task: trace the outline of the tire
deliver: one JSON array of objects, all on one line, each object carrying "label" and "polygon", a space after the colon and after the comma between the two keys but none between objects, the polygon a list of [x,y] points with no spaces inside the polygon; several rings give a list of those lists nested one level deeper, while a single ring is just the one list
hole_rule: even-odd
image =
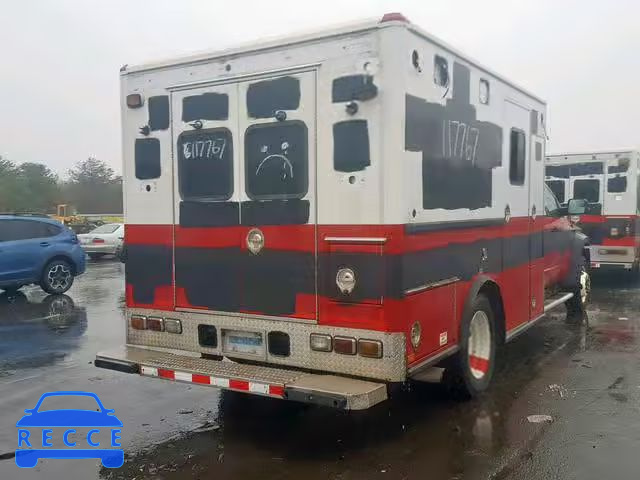
[{"label": "tire", "polygon": [[462,321],[460,336],[460,350],[445,369],[443,376],[443,382],[452,397],[462,400],[466,400],[477,396],[486,390],[490,385],[496,366],[497,335],[496,333],[495,316],[488,298],[483,294],[479,294],[474,300]]},{"label": "tire", "polygon": [[583,315],[586,311],[587,306],[590,300],[591,292],[591,281],[589,273],[586,266],[586,260],[583,256],[576,271],[576,281],[575,286],[572,290],[574,296],[566,302],[567,311],[568,317],[575,318],[576,315]]},{"label": "tire", "polygon": [[40,287],[47,293],[52,294],[60,294],[64,293],[70,289],[74,281],[73,270],[72,266],[68,261],[60,259],[61,260],[53,260],[46,265],[43,271],[40,283]]}]

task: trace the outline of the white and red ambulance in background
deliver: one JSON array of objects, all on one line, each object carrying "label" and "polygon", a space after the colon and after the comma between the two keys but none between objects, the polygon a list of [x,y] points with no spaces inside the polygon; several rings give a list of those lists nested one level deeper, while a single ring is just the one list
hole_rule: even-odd
[{"label": "white and red ambulance in background", "polygon": [[126,264],[127,344],[117,351],[98,353],[96,366],[155,377],[349,409],[365,409],[387,398],[387,385],[412,379],[434,365],[445,365],[444,381],[456,392],[469,396],[487,389],[493,374],[497,346],[529,328],[551,308],[567,303],[571,309],[582,310],[589,292],[587,238],[571,226],[566,215],[584,213],[582,201],[562,208],[544,182],[546,103],[415,26],[398,13],[377,20],[284,39],[264,40],[234,49],[121,69],[122,93]]},{"label": "white and red ambulance in background", "polygon": [[617,267],[638,272],[640,262],[640,152],[631,150],[615,150],[598,152],[553,154],[546,158],[546,183],[554,192],[562,204],[572,198],[583,199],[588,201],[586,214],[579,217],[577,224],[590,239],[590,259],[592,268]]}]

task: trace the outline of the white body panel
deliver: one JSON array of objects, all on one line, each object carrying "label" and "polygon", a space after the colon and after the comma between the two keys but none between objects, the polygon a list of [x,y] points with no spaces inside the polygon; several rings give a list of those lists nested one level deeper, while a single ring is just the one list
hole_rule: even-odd
[{"label": "white body panel", "polygon": [[[546,106],[543,102],[461,55],[440,41],[411,26],[397,21],[384,24],[367,24],[354,29],[336,31],[326,35],[303,37],[300,41],[253,47],[130,69],[122,73],[125,213],[129,224],[174,224],[177,204],[176,163],[173,140],[178,134],[170,129],[153,131],[148,138],[157,138],[160,143],[162,173],[158,179],[142,180],[136,179],[134,161],[134,139],[143,137],[138,130],[148,123],[147,108],[131,109],[126,107],[125,98],[129,93],[142,93],[145,99],[158,95],[172,94],[172,110],[184,91],[196,88],[232,88],[248,80],[312,70],[316,77],[316,165],[317,204],[315,221],[319,224],[394,224],[502,219],[508,205],[512,216],[527,217],[534,205],[540,210],[542,200],[541,161],[531,161],[538,147],[544,155]],[[496,158],[497,165],[491,172],[493,187],[489,204],[480,208],[423,208],[421,179],[423,174],[420,153],[405,150],[405,94],[444,105],[453,98],[453,89],[437,86],[433,80],[433,61],[435,54],[446,58],[452,71],[454,63],[462,65],[470,70],[469,105],[474,108],[479,122],[490,122],[502,128],[502,158]],[[370,165],[359,171],[346,173],[335,171],[331,162],[333,149],[332,125],[337,121],[367,119],[370,147]],[[359,102],[359,111],[353,116],[346,113],[344,103],[331,103],[332,81],[338,76],[372,74],[379,92],[375,99]],[[527,133],[526,159],[528,171],[523,185],[510,185],[509,180],[509,130],[514,126]],[[490,98],[487,105],[479,102],[479,85],[482,78],[490,83]],[[412,51],[417,50],[424,63],[420,71],[412,66]],[[241,200],[240,180],[236,174],[233,200]],[[243,144],[240,138],[234,138],[234,146]],[[535,122],[530,118],[532,111],[538,113]],[[235,148],[235,155],[241,154],[241,148]],[[530,193],[530,181],[536,183]]]}]

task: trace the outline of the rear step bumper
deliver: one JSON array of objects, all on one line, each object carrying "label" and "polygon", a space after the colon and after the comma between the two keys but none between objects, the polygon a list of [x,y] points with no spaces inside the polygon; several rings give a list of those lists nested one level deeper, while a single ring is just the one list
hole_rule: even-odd
[{"label": "rear step bumper", "polygon": [[191,383],[271,397],[321,405],[348,410],[364,410],[387,399],[387,384],[347,378],[343,376],[315,374],[269,367],[241,364],[228,361],[220,361],[126,346],[117,350],[97,353],[95,361],[95,366],[127,373],[135,373],[146,376],[169,380]]}]

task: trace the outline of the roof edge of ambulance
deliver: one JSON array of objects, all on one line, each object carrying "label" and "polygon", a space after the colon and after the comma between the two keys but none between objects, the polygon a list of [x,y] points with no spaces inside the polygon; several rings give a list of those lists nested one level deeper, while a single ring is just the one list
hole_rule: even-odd
[{"label": "roof edge of ambulance", "polygon": [[640,149],[636,148],[621,148],[619,149],[608,149],[588,151],[574,151],[553,153],[549,153],[546,155],[546,159],[556,159],[560,157],[566,157],[603,155],[616,154],[629,154],[640,153]]},{"label": "roof edge of ambulance", "polygon": [[330,38],[362,33],[393,27],[403,27],[417,35],[435,44],[506,84],[523,94],[546,106],[547,102],[543,99],[463,53],[439,38],[427,32],[417,25],[406,19],[401,15],[398,19],[386,20],[387,16],[340,24],[328,28],[312,30],[285,35],[269,36],[264,39],[245,42],[222,50],[203,51],[196,53],[172,57],[152,62],[135,65],[124,65],[120,71],[121,76],[186,65],[199,64],[249,53],[271,50],[288,45],[296,45]]}]

